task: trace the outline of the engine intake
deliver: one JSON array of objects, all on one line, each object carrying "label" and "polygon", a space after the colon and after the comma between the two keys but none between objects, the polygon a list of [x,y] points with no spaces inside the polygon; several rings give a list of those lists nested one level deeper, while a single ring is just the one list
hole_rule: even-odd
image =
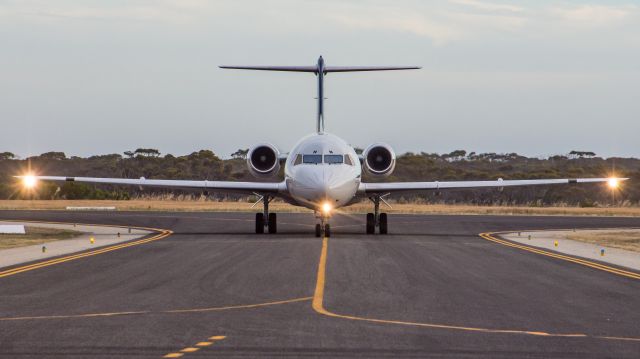
[{"label": "engine intake", "polygon": [[249,170],[255,177],[273,177],[279,172],[280,166],[278,149],[274,146],[270,144],[260,144],[254,147],[248,152],[247,161]]},{"label": "engine intake", "polygon": [[377,176],[388,176],[393,172],[396,162],[396,156],[394,151],[389,145],[382,143],[378,143],[369,146],[363,153],[364,161],[364,169],[369,174]]}]

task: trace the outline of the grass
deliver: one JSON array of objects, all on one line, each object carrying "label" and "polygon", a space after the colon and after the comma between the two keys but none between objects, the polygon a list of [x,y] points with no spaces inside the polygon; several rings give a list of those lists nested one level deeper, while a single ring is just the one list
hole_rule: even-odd
[{"label": "grass", "polygon": [[[251,203],[230,201],[224,202],[197,200],[139,200],[126,201],[96,200],[0,200],[0,210],[64,210],[67,206],[88,207],[103,207],[114,206],[121,211],[205,211],[228,212],[254,212],[262,210],[261,203],[251,209]],[[640,217],[640,207],[616,207],[594,208],[564,207],[491,206],[459,205],[429,204],[392,204],[393,209],[382,205],[382,210],[389,213],[434,214],[491,215],[546,215],[569,216],[623,216]],[[273,201],[269,208],[274,212],[297,212],[310,213],[313,211],[300,207],[295,207],[280,201]],[[367,200],[348,207],[340,208],[337,212],[344,213],[366,213],[372,211],[372,204]]]},{"label": "grass", "polygon": [[632,251],[640,252],[640,230],[615,230],[607,231],[600,230],[596,231],[580,231],[566,235],[567,239],[585,242]]},{"label": "grass", "polygon": [[74,238],[82,234],[82,232],[62,229],[25,226],[25,230],[26,234],[0,234],[0,249],[14,248],[18,247],[41,244],[48,242]]}]

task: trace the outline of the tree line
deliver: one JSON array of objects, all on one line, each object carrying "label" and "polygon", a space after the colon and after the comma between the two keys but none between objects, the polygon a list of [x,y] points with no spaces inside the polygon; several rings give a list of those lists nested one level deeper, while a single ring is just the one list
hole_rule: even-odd
[{"label": "tree line", "polygon": [[[604,185],[550,186],[518,188],[506,188],[502,190],[470,190],[433,192],[395,197],[396,201],[406,201],[500,205],[568,205],[577,206],[640,205],[640,158],[601,158],[591,151],[573,151],[565,155],[558,155],[545,158],[532,158],[513,153],[480,153],[458,150],[448,153],[405,153],[398,156],[396,170],[391,176],[381,179],[363,175],[363,181],[369,182],[386,181],[436,181],[549,178],[602,177],[613,175],[632,178],[614,193]],[[198,197],[203,194],[193,191],[112,186],[108,185],[91,185],[69,182],[61,184],[41,183],[35,192],[25,192],[13,176],[31,171],[48,175],[133,178],[251,181],[269,181],[253,178],[248,171],[245,160],[249,150],[241,149],[230,155],[231,159],[222,159],[210,150],[201,150],[184,156],[164,155],[156,149],[140,148],[118,154],[111,154],[86,157],[67,156],[62,152],[53,151],[22,159],[9,152],[0,152],[0,199],[21,199],[28,198],[51,199],[116,199],[123,200],[148,196],[171,196],[180,195]],[[210,199],[243,199],[240,195],[209,194]],[[281,172],[272,181],[283,180]]]}]

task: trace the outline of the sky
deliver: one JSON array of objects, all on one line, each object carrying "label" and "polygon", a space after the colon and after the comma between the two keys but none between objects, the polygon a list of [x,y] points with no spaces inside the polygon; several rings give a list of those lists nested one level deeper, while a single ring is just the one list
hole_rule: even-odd
[{"label": "sky", "polygon": [[217,65],[314,65],[321,54],[328,65],[422,65],[422,70],[372,73],[328,74],[325,83],[326,130],[361,148],[378,141],[390,144],[399,154],[407,151],[447,153],[457,149],[479,152],[518,153],[530,156],[545,156],[586,149],[602,156],[640,157],[640,1],[486,1],[482,0],[404,1],[312,1],[86,0],[82,1],[0,0],[0,151],[11,151],[22,157],[55,150],[78,156],[117,153],[146,146],[179,156],[207,148],[226,158],[237,149],[268,141],[286,152],[303,136],[315,131],[316,83],[312,74],[221,70]]}]

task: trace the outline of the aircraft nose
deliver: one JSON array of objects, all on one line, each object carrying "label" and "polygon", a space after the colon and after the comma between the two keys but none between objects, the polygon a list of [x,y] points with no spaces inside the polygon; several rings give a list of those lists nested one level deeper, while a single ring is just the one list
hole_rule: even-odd
[{"label": "aircraft nose", "polygon": [[329,200],[333,202],[338,202],[346,198],[351,190],[353,181],[351,177],[346,177],[343,173],[336,171],[328,165],[324,170],[322,187],[324,200]]},{"label": "aircraft nose", "polygon": [[296,195],[303,198],[308,201],[319,203],[329,202],[333,205],[343,204],[350,200],[357,190],[352,177],[347,176],[336,168],[325,165],[320,165],[307,168],[305,171],[300,173],[297,183],[299,184],[296,188]]}]

